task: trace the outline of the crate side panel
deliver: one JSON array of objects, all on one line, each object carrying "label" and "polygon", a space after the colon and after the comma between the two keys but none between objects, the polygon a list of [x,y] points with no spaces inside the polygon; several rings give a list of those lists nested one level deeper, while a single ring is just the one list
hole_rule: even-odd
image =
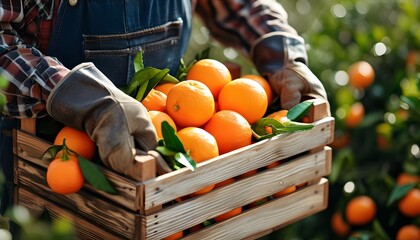
[{"label": "crate side panel", "polygon": [[20,159],[18,163],[18,176],[19,182],[18,186],[28,188],[53,202],[58,203],[72,211],[77,212],[82,216],[91,221],[96,223],[100,226],[111,227],[123,236],[129,237],[133,236],[135,229],[134,223],[135,219],[135,213],[100,196],[84,190],[83,189],[76,193],[64,195],[53,193],[47,185],[45,178],[46,170],[26,162]]},{"label": "crate side panel", "polygon": [[187,240],[198,239],[202,240],[209,239],[243,239],[254,235],[269,229],[273,229],[277,226],[284,226],[308,216],[324,210],[327,206],[325,196],[325,191],[328,191],[328,181],[324,178],[318,183],[307,187],[295,193],[283,197],[245,212],[237,216],[220,223],[211,226],[188,236],[183,239]]},{"label": "crate side panel", "polygon": [[147,236],[159,238],[196,225],[237,207],[244,206],[255,201],[273,194],[288,187],[307,181],[311,179],[318,178],[329,174],[328,167],[330,159],[327,159],[329,149],[320,152],[303,156],[297,159],[267,170],[225,186],[214,190],[204,195],[191,199],[185,201],[173,206],[164,209],[154,214],[146,216],[146,220]]},{"label": "crate side panel", "polygon": [[[108,179],[119,193],[116,195],[112,195],[102,191],[97,190],[88,184],[85,184],[84,188],[96,193],[117,203],[132,210],[139,210],[138,202],[139,188],[139,183],[133,181],[105,168],[101,168]],[[17,156],[46,170],[50,161],[46,159],[42,159],[42,156],[51,144],[31,134],[18,130],[16,132],[16,152]]]},{"label": "crate side panel", "polygon": [[281,135],[272,138],[220,156],[215,158],[198,164],[198,168],[194,171],[190,171],[187,169],[181,169],[144,182],[145,193],[144,206],[146,210],[156,205],[161,205],[177,198],[199,190],[206,186],[220,182],[228,178],[234,177],[252,170],[266,166],[271,163],[291,157],[317,147],[327,145],[330,141],[333,135],[332,131],[334,123],[334,118],[325,118],[315,123],[315,127],[311,130]]},{"label": "crate side panel", "polygon": [[123,236],[118,236],[104,230],[103,228],[99,227],[92,223],[87,221],[76,214],[69,211],[45,199],[22,188],[17,189],[20,197],[17,203],[18,204],[28,209],[34,217],[40,216],[46,209],[50,215],[54,219],[65,218],[72,222],[75,228],[77,235],[80,239],[103,239],[116,240],[123,239]]}]

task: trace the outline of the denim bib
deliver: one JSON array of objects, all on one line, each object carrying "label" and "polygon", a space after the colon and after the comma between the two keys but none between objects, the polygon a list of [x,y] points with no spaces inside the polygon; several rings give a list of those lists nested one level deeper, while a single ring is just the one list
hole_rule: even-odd
[{"label": "denim bib", "polygon": [[48,55],[55,57],[70,69],[82,62],[92,62],[118,87],[128,83],[134,72],[133,61],[136,54],[142,50],[144,65],[161,69],[168,68],[174,75],[188,44],[190,38],[192,13],[190,0],[80,0],[72,7],[68,1],[62,1],[59,8],[48,49]]}]

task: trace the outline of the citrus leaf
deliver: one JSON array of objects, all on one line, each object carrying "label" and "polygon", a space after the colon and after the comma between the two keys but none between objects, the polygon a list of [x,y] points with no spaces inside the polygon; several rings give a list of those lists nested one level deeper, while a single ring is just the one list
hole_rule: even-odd
[{"label": "citrus leaf", "polygon": [[173,156],[178,152],[173,151],[167,147],[165,146],[158,146],[157,148],[156,146],[156,151],[158,151],[161,155],[166,156]]},{"label": "citrus leaf", "polygon": [[138,72],[140,70],[144,68],[143,57],[142,53],[140,50],[136,55],[134,59],[134,72]]},{"label": "citrus leaf", "polygon": [[196,169],[196,162],[187,154],[180,152],[179,152],[175,154],[174,157],[177,162],[193,171]]},{"label": "citrus leaf", "polygon": [[399,200],[405,196],[413,187],[414,189],[415,184],[406,184],[399,186],[400,185],[396,185],[393,189],[388,200],[387,205],[389,206],[393,204],[395,202]]},{"label": "citrus leaf", "polygon": [[78,156],[78,161],[84,177],[88,183],[89,183],[95,188],[99,190],[101,190],[114,195],[118,193],[117,191],[102,172],[100,168],[89,160],[87,160],[80,156]]},{"label": "citrus leaf", "polygon": [[174,129],[167,121],[163,121],[161,125],[162,133],[165,144],[166,147],[175,152],[177,152],[186,153],[184,149],[184,147],[182,143],[179,139]]},{"label": "citrus leaf", "polygon": [[[46,159],[50,160],[55,158],[58,152],[62,151],[64,147],[63,145],[52,145],[54,146],[50,146],[44,153],[43,152],[42,159]],[[48,158],[48,154],[50,155]]]},{"label": "citrus leaf", "polygon": [[286,115],[288,119],[289,119],[292,121],[297,121],[301,119],[302,117],[308,113],[310,109],[313,105],[313,101],[303,101],[291,108]]},{"label": "citrus leaf", "polygon": [[175,77],[169,74],[167,74],[162,80],[161,82],[176,83],[174,84],[179,83],[179,80]]},{"label": "citrus leaf", "polygon": [[142,69],[141,69],[134,74],[129,83],[125,91],[125,93],[135,98],[137,94],[141,85],[148,81],[156,75],[160,70],[156,68],[151,67],[147,67]]},{"label": "citrus leaf", "polygon": [[391,239],[386,232],[378,220],[379,219],[375,219],[373,222],[373,230],[375,234],[378,238],[378,239],[389,240]]},{"label": "citrus leaf", "polygon": [[[251,127],[253,132],[253,136],[259,141],[281,134],[294,132],[298,131],[311,130],[314,126],[313,124],[303,123],[287,120],[289,121],[283,121],[281,122],[275,119],[271,118],[261,118],[255,123]],[[271,127],[273,133],[267,133],[265,127]]]}]

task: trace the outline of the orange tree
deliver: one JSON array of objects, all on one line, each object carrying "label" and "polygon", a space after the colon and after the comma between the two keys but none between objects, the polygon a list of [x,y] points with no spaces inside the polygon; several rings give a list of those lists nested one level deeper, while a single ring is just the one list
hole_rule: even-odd
[{"label": "orange tree", "polygon": [[[289,21],[305,39],[308,47],[309,65],[312,71],[321,79],[327,90],[333,116],[336,120],[335,139],[333,145],[333,158],[332,173],[328,176],[330,184],[329,205],[325,211],[300,221],[273,233],[262,239],[289,239],[296,237],[303,239],[395,239],[400,229],[406,225],[420,226],[418,210],[420,204],[415,200],[417,195],[413,194],[420,187],[418,181],[397,185],[397,179],[402,173],[418,177],[420,173],[420,15],[418,0],[375,0],[367,1],[355,0],[279,1],[289,14]],[[349,202],[359,196],[367,196],[372,200],[376,209],[375,214],[362,224],[351,224],[346,217],[346,209]],[[212,42],[215,46],[211,52],[212,58],[239,63],[242,67],[243,74],[255,73],[253,66],[238,53]],[[400,209],[401,201],[413,203],[410,216],[405,215]],[[192,41],[190,51],[195,52],[208,46],[202,46]],[[402,200],[409,194],[411,200]],[[371,204],[360,206],[369,209]]]}]

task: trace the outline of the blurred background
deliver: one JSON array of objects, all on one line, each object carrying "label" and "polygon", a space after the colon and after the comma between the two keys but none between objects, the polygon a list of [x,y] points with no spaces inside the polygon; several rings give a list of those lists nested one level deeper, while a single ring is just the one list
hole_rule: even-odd
[{"label": "blurred background", "polygon": [[[420,174],[420,23],[420,0],[319,0],[315,1],[299,0],[295,1],[279,1],[289,14],[289,22],[306,41],[309,58],[309,67],[323,83],[327,90],[333,116],[336,120],[335,141],[331,146],[333,150],[333,162],[332,171],[328,178],[330,183],[329,205],[327,210],[281,229],[261,239],[396,239],[397,233],[403,226],[412,224],[420,226],[420,203],[418,178]],[[186,58],[192,58],[194,54],[210,47],[210,58],[237,63],[242,66],[242,74],[256,73],[251,63],[239,52],[219,45],[210,38],[207,29],[195,18],[195,26]],[[375,217],[366,223],[355,225],[347,223],[345,209],[350,200],[361,195],[367,196],[373,200],[376,208]],[[399,206],[401,199],[410,192],[415,193],[411,204],[402,211]],[[357,207],[349,214],[361,218],[371,210]],[[344,222],[340,222],[334,213],[339,213]]]},{"label": "blurred background", "polygon": [[[289,22],[306,41],[309,58],[309,67],[326,87],[333,116],[336,120],[335,139],[331,146],[333,150],[333,160],[332,171],[328,178],[330,183],[328,208],[322,212],[290,225],[261,239],[397,239],[397,235],[404,225],[413,225],[420,226],[420,198],[419,187],[420,165],[420,13],[420,0],[319,0],[315,1],[298,0],[296,1],[279,1],[289,14]],[[240,53],[232,49],[223,47],[211,39],[207,30],[198,19],[194,19],[194,27],[189,49],[184,60],[194,59],[194,55],[210,47],[210,57],[224,62],[229,61],[239,64],[242,68],[242,74],[256,73],[252,64]],[[33,227],[34,221],[23,208],[14,208],[8,215],[24,229],[34,231],[41,229],[38,234],[56,236],[57,232],[67,232],[67,239],[71,239],[73,231],[66,222],[54,227],[42,224],[40,229]],[[374,205],[356,205],[346,213],[347,204],[361,194],[373,200]],[[348,222],[348,217],[363,219],[371,212],[375,212],[374,217],[356,225]],[[407,196],[411,197],[403,207],[401,203]],[[0,87],[4,86],[5,81],[0,78]],[[5,101],[0,95],[0,105]]]}]

